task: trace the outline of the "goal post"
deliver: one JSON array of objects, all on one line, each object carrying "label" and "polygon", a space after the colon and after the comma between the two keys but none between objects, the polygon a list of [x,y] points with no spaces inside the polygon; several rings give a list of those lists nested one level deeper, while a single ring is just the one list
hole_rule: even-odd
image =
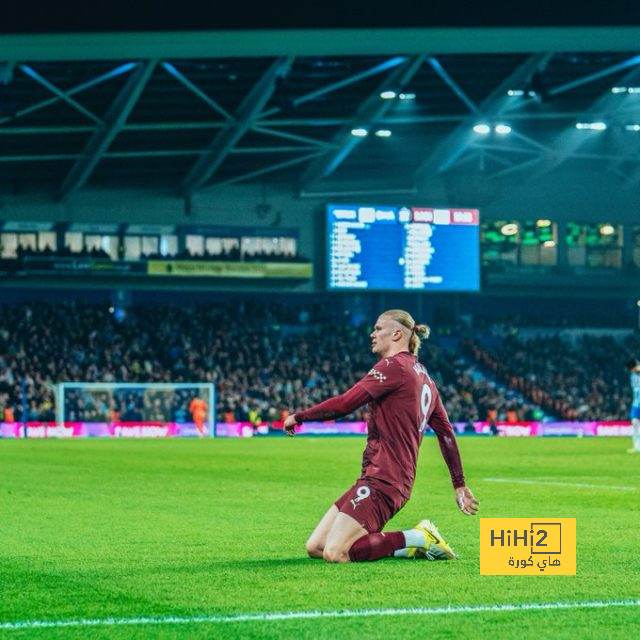
[{"label": "goal post", "polygon": [[151,383],[61,382],[56,385],[56,421],[59,428],[74,429],[74,435],[96,436],[129,437],[215,436],[215,385],[211,383]]}]

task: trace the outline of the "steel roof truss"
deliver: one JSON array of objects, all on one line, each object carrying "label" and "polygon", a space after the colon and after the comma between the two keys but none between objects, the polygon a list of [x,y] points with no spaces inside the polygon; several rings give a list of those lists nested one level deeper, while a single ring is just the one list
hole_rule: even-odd
[{"label": "steel roof truss", "polygon": [[157,62],[155,59],[140,64],[127,81],[108,110],[104,119],[89,140],[81,156],[74,164],[64,181],[59,192],[59,199],[63,200],[67,198],[85,183],[97,165],[101,158],[125,123],[154,70]]},{"label": "steel roof truss", "polygon": [[323,149],[331,145],[325,141],[318,140],[309,137],[282,131],[266,127],[256,125],[251,128],[252,131],[289,140],[301,142],[302,144],[314,145]]},{"label": "steel roof truss", "polygon": [[355,127],[369,128],[374,122],[381,120],[391,106],[392,100],[383,100],[379,97],[382,90],[394,90],[399,91],[407,85],[422,65],[425,57],[421,55],[407,60],[402,66],[398,67],[362,102],[354,115],[333,137],[331,143],[338,150],[326,153],[313,162],[304,172],[300,182],[300,190],[306,190],[308,186],[319,180],[332,174],[359,144],[362,138],[351,135],[351,130]]},{"label": "steel roof truss", "polygon": [[206,152],[200,156],[187,175],[183,180],[179,189],[181,195],[188,196],[201,187],[212,177],[228,155],[242,137],[256,122],[259,114],[272,95],[275,88],[277,78],[281,77],[287,73],[293,61],[293,56],[277,58],[268,68],[243,100],[234,114],[234,122],[218,132],[211,142]]},{"label": "steel roof truss", "polygon": [[[78,93],[131,70],[137,65],[134,63],[127,63],[117,66],[112,70],[77,86],[63,93],[68,97]],[[57,94],[52,98],[42,101],[20,110],[12,116],[0,118],[0,125],[6,123],[55,103],[63,98]]]},{"label": "steel roof truss", "polygon": [[302,163],[312,159],[323,153],[323,151],[313,151],[315,152],[294,158],[240,175],[209,185],[203,192],[205,192],[219,186],[231,184],[270,173]]},{"label": "steel roof truss", "polygon": [[167,62],[162,62],[161,65],[168,73],[196,95],[218,113],[224,117],[228,122],[233,122],[233,117],[220,105],[216,101],[206,94],[191,81],[171,63]]},{"label": "steel roof truss", "polygon": [[475,104],[466,94],[455,80],[449,74],[435,57],[428,57],[427,60],[437,74],[454,93],[467,107],[472,113],[479,114],[479,109]]},{"label": "steel roof truss", "polygon": [[474,112],[457,126],[436,148],[426,161],[415,171],[415,179],[419,180],[425,177],[444,172],[465,152],[474,139],[472,128],[480,117],[490,120],[500,115],[505,109],[508,103],[507,96],[508,89],[526,82],[536,70],[548,60],[551,54],[536,54],[531,56],[495,88],[479,107],[480,116]]},{"label": "steel roof truss", "polygon": [[52,83],[47,80],[32,68],[27,65],[21,64],[17,67],[31,78],[43,86],[60,99],[64,101],[72,107],[97,124],[101,124],[101,120],[94,114],[66,93],[61,90]]},{"label": "steel roof truss", "polygon": [[[296,107],[322,96],[338,90],[372,76],[389,70],[403,63],[407,59],[404,57],[394,57],[392,58],[361,72],[352,75],[308,93],[293,99],[292,106]],[[282,111],[281,107],[274,107],[260,114],[260,121],[270,117]]]}]

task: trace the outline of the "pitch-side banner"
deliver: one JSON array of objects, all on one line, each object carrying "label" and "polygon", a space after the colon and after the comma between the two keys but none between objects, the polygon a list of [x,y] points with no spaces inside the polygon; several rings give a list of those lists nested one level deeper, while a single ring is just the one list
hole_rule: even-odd
[{"label": "pitch-side banner", "polygon": [[[22,423],[16,422],[14,423],[0,423],[0,437],[5,438],[69,438],[86,437],[109,438],[157,438],[180,437],[196,437],[200,435],[194,423],[128,422],[106,423],[68,422],[61,424],[53,422],[32,422]],[[204,435],[209,437],[210,431],[209,425],[205,425]]]},{"label": "pitch-side banner", "polygon": [[[128,422],[106,423],[69,422],[60,425],[55,422],[0,423],[0,438],[24,438],[123,437],[142,438],[195,437],[200,435],[193,423],[159,422]],[[601,436],[631,436],[631,426],[629,422],[604,422],[541,422],[496,423],[494,431],[488,422],[464,423],[455,423],[454,428],[458,434],[489,436],[495,431],[495,436],[510,437],[560,436],[588,437]],[[300,426],[297,433],[313,435],[362,435],[367,433],[366,422],[309,422]],[[280,431],[283,427],[264,423],[256,428],[249,422],[216,423],[214,435],[224,437],[251,437],[257,434],[262,435]],[[209,425],[205,424],[205,436],[211,435]]]},{"label": "pitch-side banner", "polygon": [[[494,431],[497,435],[521,437],[532,436],[629,436],[633,435],[630,421],[599,421],[577,422],[546,422],[522,421],[513,423],[505,422],[496,422]],[[470,427],[468,423],[455,423],[457,433],[467,433],[488,434],[492,433],[491,423],[484,422],[474,422]]]}]

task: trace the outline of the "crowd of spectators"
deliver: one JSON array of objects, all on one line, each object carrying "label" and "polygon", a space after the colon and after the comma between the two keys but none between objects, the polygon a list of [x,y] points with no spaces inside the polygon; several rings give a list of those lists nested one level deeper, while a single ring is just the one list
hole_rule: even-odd
[{"label": "crowd of spectators", "polygon": [[72,250],[67,246],[55,249],[48,245],[43,248],[39,249],[19,245],[16,250],[15,260],[22,262],[26,257],[74,257],[111,259],[110,255],[103,249],[99,247],[94,247],[90,249],[86,248],[76,251]]},{"label": "crowd of spectators", "polygon": [[[368,371],[375,359],[370,352],[369,329],[365,324],[356,327],[349,316],[336,316],[327,305],[294,306],[245,302],[184,307],[160,305],[131,307],[119,314],[96,304],[38,302],[14,306],[0,305],[0,417],[16,420],[54,420],[56,399],[51,385],[61,382],[214,382],[218,395],[216,407],[218,421],[280,422],[290,409],[302,408],[342,392]],[[630,352],[640,352],[636,337],[622,345],[611,338],[583,337],[574,344],[558,338],[548,337],[525,341],[508,331],[488,346],[470,338],[458,342],[450,336],[439,343],[437,327],[433,338],[424,343],[420,356],[439,386],[452,421],[499,420],[539,420],[545,415],[565,419],[622,419],[628,414],[629,390],[624,364]],[[69,420],[103,419],[107,415],[138,420],[164,415],[167,420],[188,419],[188,393],[167,398],[121,394],[91,396],[78,392],[69,394],[65,414]],[[366,418],[366,407],[351,417]]]},{"label": "crowd of spectators", "polygon": [[[202,253],[195,253],[186,248],[182,252],[164,253],[141,252],[139,259],[143,260],[209,260],[255,262],[309,262],[309,259],[295,252],[275,250],[271,251],[241,252],[238,246],[228,250],[224,249],[219,252],[213,252],[205,249]],[[67,246],[55,249],[48,245],[41,249],[20,246],[16,250],[15,258],[6,258],[2,260],[11,263],[24,264],[26,258],[42,257],[61,258],[88,258],[108,260],[113,260],[112,256],[102,248],[98,247],[88,248],[84,247],[79,250],[72,250]],[[125,257],[123,247],[119,252],[118,259],[133,259]]]},{"label": "crowd of spectators", "polygon": [[[187,249],[175,255],[172,259],[189,260],[209,260],[232,261],[257,262],[309,262],[309,259],[297,253],[290,251],[269,251],[241,252],[238,246],[228,250],[224,249],[219,252],[212,252],[205,249],[204,253],[193,253]],[[146,258],[160,259],[168,257],[155,254]]]},{"label": "crowd of spectators", "polygon": [[[353,326],[348,317],[336,317],[325,305],[290,306],[249,303],[189,307],[155,306],[132,307],[123,314],[112,314],[106,307],[73,303],[37,303],[0,307],[0,412],[7,408],[14,419],[21,421],[26,403],[27,420],[50,420],[54,418],[55,398],[51,385],[61,382],[215,382],[218,392],[217,419],[223,421],[280,421],[289,409],[301,408],[342,392],[367,372],[374,360],[370,350],[368,326]],[[501,419],[509,412],[511,400],[497,386],[478,377],[460,356],[430,340],[425,344],[420,356],[439,383],[452,419],[462,421],[484,419],[488,410],[495,409]],[[102,419],[108,415],[146,419],[153,407],[145,406],[142,395],[123,395],[107,398],[106,394],[93,395],[77,391],[67,394],[66,416],[71,420]],[[185,395],[183,405],[173,405],[164,412],[173,418],[189,404]],[[354,417],[365,418],[365,410],[360,410]]]},{"label": "crowd of spectators", "polygon": [[501,318],[496,318],[496,309],[492,315],[479,313],[473,315],[473,325],[474,331],[490,331],[493,335],[502,336],[517,334],[521,328],[554,328],[558,330],[577,327],[602,328],[627,327],[634,318],[635,310],[630,314],[617,307],[615,314],[609,310],[600,311],[590,309],[587,318],[580,308],[571,311],[565,308],[559,313],[549,313],[545,304],[539,304],[539,308],[530,310],[525,313],[500,311]]},{"label": "crowd of spectators", "polygon": [[[236,304],[181,308],[169,306],[141,306],[128,309],[126,314],[110,313],[107,307],[74,303],[35,303],[16,306],[0,306],[0,409],[14,419],[22,420],[26,401],[28,419],[53,419],[55,398],[51,385],[60,382],[215,382],[218,387],[218,419],[246,420],[250,411],[258,411],[264,419],[276,418],[287,408],[318,400],[326,393],[334,393],[352,382],[352,357],[348,351],[341,359],[338,347],[347,348],[352,328],[339,327],[335,335],[321,336],[329,321],[325,306],[310,306],[292,309],[282,305]],[[75,419],[82,419],[97,408],[104,416],[103,400],[98,396],[88,409],[77,399],[69,408]],[[370,358],[358,365],[358,371],[364,372],[370,364]]]},{"label": "crowd of spectators", "polygon": [[464,351],[483,368],[488,370],[510,388],[517,391],[548,413],[564,420],[618,420],[627,418],[631,399],[628,372],[624,364],[640,352],[640,341],[635,333],[620,339],[604,335],[577,335],[570,339],[557,334],[523,339],[515,329],[490,346],[477,340],[467,340],[464,344]]},{"label": "crowd of spectators", "polygon": [[471,365],[468,360],[455,353],[445,351],[437,361],[436,378],[450,418],[454,422],[472,422],[476,421],[511,422],[541,420],[545,413],[534,402],[529,402],[516,390],[512,390],[480,374],[477,368]]}]

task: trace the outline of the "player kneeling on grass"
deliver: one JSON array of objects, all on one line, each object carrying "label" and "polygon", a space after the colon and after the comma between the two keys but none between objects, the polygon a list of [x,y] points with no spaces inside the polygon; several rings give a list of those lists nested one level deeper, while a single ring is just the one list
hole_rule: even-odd
[{"label": "player kneeling on grass", "polygon": [[343,394],[288,416],[283,426],[288,436],[295,435],[295,426],[311,420],[326,420],[346,415],[369,402],[371,417],[368,426],[367,445],[363,454],[362,473],[356,483],[333,504],[318,524],[306,544],[309,555],[331,562],[356,562],[374,560],[388,556],[435,559],[453,559],[457,557],[430,520],[423,520],[410,530],[381,533],[382,527],[407,503],[414,483],[418,451],[426,425],[431,426],[437,435],[443,457],[448,466],[459,508],[467,515],[475,515],[479,503],[465,484],[460,458],[454,433],[435,384],[417,357],[421,336],[427,338],[430,330],[426,325],[416,324],[410,314],[401,310],[389,310],[380,315],[371,334],[371,349],[380,359],[365,377]]}]

